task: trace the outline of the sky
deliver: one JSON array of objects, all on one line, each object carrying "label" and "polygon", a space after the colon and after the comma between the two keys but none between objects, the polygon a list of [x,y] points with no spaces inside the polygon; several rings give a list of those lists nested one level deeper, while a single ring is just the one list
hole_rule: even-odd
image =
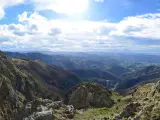
[{"label": "sky", "polygon": [[54,52],[58,51],[69,51],[73,52],[82,51],[119,51],[130,52],[128,51],[151,53],[159,53],[160,49],[160,0],[0,0],[0,50],[7,51],[50,51]]}]

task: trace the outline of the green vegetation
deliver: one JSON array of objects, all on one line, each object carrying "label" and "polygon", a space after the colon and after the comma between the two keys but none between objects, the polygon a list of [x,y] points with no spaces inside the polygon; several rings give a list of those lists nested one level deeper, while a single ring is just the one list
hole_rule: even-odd
[{"label": "green vegetation", "polygon": [[160,82],[158,79],[158,82],[154,83],[150,83],[142,85],[136,88],[132,95],[128,95],[125,97],[123,97],[113,92],[112,95],[112,99],[116,100],[115,101],[115,105],[110,108],[91,108],[80,114],[76,114],[75,119],[76,120],[115,120],[115,118],[120,119],[128,120],[129,119],[148,120],[159,120],[160,118]]},{"label": "green vegetation", "polygon": [[28,60],[24,59],[10,59],[5,56],[1,51],[0,54],[0,119],[7,120],[12,116],[12,114],[20,109],[26,101],[30,101],[40,97],[55,100],[63,100],[64,98],[64,93],[66,93],[69,89],[70,88],[81,82],[79,78],[74,74],[72,72],[66,71],[54,66],[51,66],[39,61]]},{"label": "green vegetation", "polygon": [[[90,80],[86,83],[81,83],[81,80],[73,73],[62,69],[55,66],[45,64],[45,63],[36,60],[18,59],[10,59],[5,56],[1,51],[0,54],[0,120],[9,120],[12,118],[16,118],[12,120],[22,120],[15,117],[22,117],[20,118],[29,117],[33,118],[40,117],[37,119],[60,120],[66,120],[70,119],[77,120],[116,120],[114,119],[123,120],[135,119],[142,120],[159,120],[160,118],[160,76],[160,67],[154,66],[150,66],[137,71],[128,73],[121,75],[121,81],[119,85],[118,84],[119,90],[125,90],[128,88],[125,96],[121,96],[121,95],[108,89],[103,86],[96,83],[90,82]],[[105,77],[107,72],[99,72],[92,70],[87,72],[87,76],[91,74],[92,75]],[[114,77],[111,73],[106,75],[111,77],[110,78]],[[62,101],[64,101],[70,105],[65,105]],[[86,73],[82,69],[82,74]],[[65,95],[63,94],[68,93]],[[29,112],[27,111],[32,110]]]},{"label": "green vegetation", "polygon": [[121,95],[120,97],[117,93],[114,93],[112,97],[113,99],[114,97],[114,101],[116,101],[115,105],[110,108],[91,108],[87,110],[87,111],[82,114],[78,114],[75,116],[75,120],[105,120],[105,118],[109,118],[107,119],[112,120],[116,117],[115,116],[122,112],[125,105],[130,101],[130,97],[125,97],[124,99]]}]

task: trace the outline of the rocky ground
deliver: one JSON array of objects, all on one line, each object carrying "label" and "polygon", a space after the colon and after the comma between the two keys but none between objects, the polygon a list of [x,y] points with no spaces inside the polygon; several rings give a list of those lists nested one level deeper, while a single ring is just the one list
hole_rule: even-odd
[{"label": "rocky ground", "polygon": [[56,67],[50,66],[42,62],[38,61],[27,60],[15,59],[8,58],[4,53],[0,52],[0,120],[10,120],[14,114],[28,102],[40,98],[46,99],[47,98],[53,100],[64,100],[64,93],[68,91],[69,89],[70,88],[80,83],[80,79],[74,74],[68,71],[66,71]]},{"label": "rocky ground", "polygon": [[63,120],[70,119],[74,118],[76,111],[72,105],[64,105],[62,101],[52,101],[48,99],[44,99],[40,98],[38,99],[37,99],[33,101],[29,102],[22,108],[21,109],[18,114],[13,118],[16,120]]},{"label": "rocky ground", "polygon": [[11,59],[7,58],[4,54],[0,52],[0,120],[67,120],[71,119],[72,120],[160,120],[160,80],[157,78],[157,82],[140,85],[133,89],[128,95],[122,96],[115,92],[111,90],[107,89],[101,85],[94,83],[84,83],[78,84],[80,82],[78,77],[72,73],[46,64],[39,61],[35,61],[15,59]]},{"label": "rocky ground", "polygon": [[80,115],[76,115],[75,118],[75,120],[160,120],[160,79],[158,82],[154,83],[145,84],[138,87],[129,95],[122,97],[116,94],[111,96],[114,97],[115,103],[111,108],[91,108],[87,110],[87,111]]}]

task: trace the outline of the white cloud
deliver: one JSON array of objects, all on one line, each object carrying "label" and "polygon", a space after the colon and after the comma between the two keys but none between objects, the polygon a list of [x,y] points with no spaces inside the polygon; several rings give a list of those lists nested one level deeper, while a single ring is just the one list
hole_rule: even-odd
[{"label": "white cloud", "polygon": [[28,14],[27,12],[22,13],[24,14],[18,15],[18,19],[19,23],[17,24],[4,25],[0,25],[0,35],[4,35],[10,37],[14,39],[14,42],[9,40],[5,42],[5,44],[10,43],[10,44],[14,50],[14,48],[25,49],[31,49],[52,50],[60,50],[58,49],[65,50],[70,49],[71,51],[74,47],[75,49],[76,50],[80,50],[85,49],[83,45],[91,44],[96,46],[96,44],[99,44],[99,41],[104,41],[108,39],[109,41],[109,38],[103,33],[108,33],[114,28],[115,24],[103,22],[80,21],[59,20],[57,19],[48,19],[42,16],[37,13]]},{"label": "white cloud", "polygon": [[5,13],[5,8],[13,6],[20,4],[29,4],[33,6],[34,10],[34,11],[38,12],[41,11],[50,10],[59,14],[59,13],[61,14],[65,14],[71,16],[69,15],[73,16],[79,14],[77,15],[83,16],[83,12],[84,14],[88,9],[88,8],[92,6],[90,6],[90,2],[104,2],[104,0],[0,0],[0,19],[2,19],[4,17]]},{"label": "white cloud", "polygon": [[65,14],[71,15],[76,14],[82,13],[88,8],[88,4],[89,0],[29,0],[31,4],[32,3],[33,4],[36,11],[49,10],[56,11],[54,12]]},{"label": "white cloud", "polygon": [[28,0],[29,2],[29,3],[33,4],[33,5],[35,9],[35,11],[51,10],[56,12],[59,13],[70,15],[81,14],[87,10],[89,6],[89,3],[93,1],[98,2],[104,2],[104,0]]},{"label": "white cloud", "polygon": [[4,8],[0,7],[0,19],[2,19],[3,18],[5,14],[3,9]]},{"label": "white cloud", "polygon": [[2,19],[4,17],[5,13],[5,8],[12,6],[14,6],[20,4],[24,2],[24,0],[0,0],[0,19]]},{"label": "white cloud", "polygon": [[[144,49],[160,47],[158,40],[160,40],[160,14],[149,14],[138,16],[134,16],[128,17],[118,23],[112,23],[105,21],[101,21],[97,22],[93,21],[73,21],[61,19],[48,19],[42,16],[37,13],[29,13],[25,12],[19,16],[18,14],[18,18],[19,24],[0,25],[0,44],[1,44],[0,48],[10,49],[19,50],[17,49],[26,50],[28,49],[33,50],[41,50],[64,51],[68,50],[72,51],[72,50],[76,51],[97,50],[118,49],[122,48],[123,49],[130,49],[135,50]],[[152,42],[152,44],[149,43]]]},{"label": "white cloud", "polygon": [[156,39],[160,39],[160,13],[157,13],[153,14],[147,14],[136,16],[128,17],[123,20],[119,23],[117,25],[117,30],[115,31],[113,31],[109,34],[111,35],[115,35],[128,36],[144,38]]}]

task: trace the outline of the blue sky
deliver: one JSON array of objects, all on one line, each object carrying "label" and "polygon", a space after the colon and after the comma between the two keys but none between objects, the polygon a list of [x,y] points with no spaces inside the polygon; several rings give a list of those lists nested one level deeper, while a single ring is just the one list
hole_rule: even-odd
[{"label": "blue sky", "polygon": [[160,0],[44,0],[0,0],[0,50],[17,51],[73,51],[108,51],[113,50],[122,51],[126,50],[130,51],[158,53],[160,49]]}]

